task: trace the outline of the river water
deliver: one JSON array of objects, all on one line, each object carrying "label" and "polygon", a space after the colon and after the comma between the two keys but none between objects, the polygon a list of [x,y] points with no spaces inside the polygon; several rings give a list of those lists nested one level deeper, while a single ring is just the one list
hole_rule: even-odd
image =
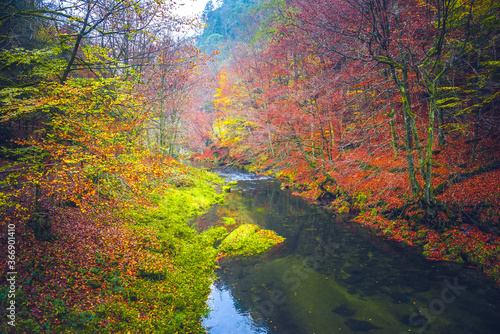
[{"label": "river water", "polygon": [[240,224],[252,223],[286,237],[285,243],[260,257],[243,260],[224,261],[217,273],[218,279],[213,283],[208,302],[212,312],[202,321],[210,334],[247,334],[259,333],[304,334],[358,333],[385,334],[419,333],[452,334],[473,333],[500,334],[500,290],[497,284],[478,271],[454,263],[429,261],[422,257],[419,250],[377,237],[368,229],[307,203],[287,190],[281,190],[279,182],[271,178],[230,170],[221,170],[220,175],[238,182],[226,199],[226,204],[214,206],[211,211],[200,217],[195,222],[201,230],[224,223],[223,217],[233,218],[237,225],[228,225],[228,231]]}]

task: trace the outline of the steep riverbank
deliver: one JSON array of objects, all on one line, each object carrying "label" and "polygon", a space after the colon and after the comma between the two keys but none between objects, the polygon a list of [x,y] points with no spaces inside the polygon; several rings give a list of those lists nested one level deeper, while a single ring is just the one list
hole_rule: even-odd
[{"label": "steep riverbank", "polygon": [[[348,201],[344,200],[342,206],[331,203],[328,208],[333,212],[340,213],[349,212],[358,214],[354,221],[376,230],[378,235],[414,246],[423,247],[423,255],[429,259],[439,261],[443,260],[466,264],[477,268],[493,278],[500,284],[500,235],[483,231],[471,221],[466,222],[453,221],[441,212],[439,218],[449,222],[440,229],[436,229],[430,226],[440,224],[426,221],[424,211],[420,209],[404,214],[402,218],[395,218],[388,212],[382,213],[375,209],[364,207],[363,199],[359,197]],[[464,212],[454,212],[450,210],[450,215],[455,218]],[[321,201],[316,203],[327,204]]]},{"label": "steep riverbank", "polygon": [[[291,182],[299,190],[295,193],[318,205],[322,205],[335,214],[351,213],[356,215],[354,221],[375,230],[378,235],[407,244],[411,246],[423,247],[422,254],[429,259],[439,261],[451,261],[472,266],[486,273],[500,284],[500,236],[491,229],[486,230],[482,229],[485,225],[496,226],[496,221],[492,218],[483,217],[481,225],[473,218],[480,213],[475,211],[477,203],[482,203],[483,194],[477,194],[476,198],[469,198],[460,202],[443,202],[431,217],[425,211],[418,202],[413,202],[409,199],[398,208],[386,210],[373,203],[370,194],[366,195],[361,189],[354,190],[352,195],[344,193],[332,201],[328,200],[329,196],[329,191],[320,191],[320,195],[316,198],[311,198],[310,193],[301,191],[303,185]],[[451,190],[457,191],[461,185],[455,185]],[[468,200],[475,204],[468,204]]]},{"label": "steep riverbank", "polygon": [[[366,196],[361,192],[357,192],[357,196],[344,196],[331,202],[322,198],[328,193],[322,193],[317,200],[312,200],[308,194],[298,191],[297,194],[316,204],[321,205],[336,214],[350,213],[356,215],[354,221],[375,230],[377,235],[413,246],[422,247],[422,253],[427,259],[438,261],[452,261],[474,267],[484,272],[500,284],[500,236],[490,230],[486,231],[480,227],[485,226],[487,219],[483,220],[483,224],[478,224],[472,216],[477,216],[473,206],[469,205],[464,201],[460,203],[447,203],[441,207],[442,211],[437,210],[434,217],[429,217],[419,203],[407,201],[398,215],[394,215],[394,210],[384,210],[377,206],[370,206]],[[492,225],[497,223],[491,219]]]}]

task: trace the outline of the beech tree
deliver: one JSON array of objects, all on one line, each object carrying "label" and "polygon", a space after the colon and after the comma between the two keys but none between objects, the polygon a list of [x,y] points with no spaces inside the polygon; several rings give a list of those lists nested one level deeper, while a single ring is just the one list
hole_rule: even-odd
[{"label": "beech tree", "polygon": [[[390,76],[400,95],[404,122],[405,146],[408,174],[413,195],[422,193],[424,202],[429,206],[433,206],[432,167],[435,128],[438,128],[441,144],[444,143],[443,116],[437,102],[442,100],[438,92],[443,84],[443,77],[454,64],[468,52],[466,47],[470,32],[464,22],[470,21],[477,6],[472,2],[461,2],[452,0],[419,1],[401,2],[393,0],[381,1],[298,1],[291,2],[301,9],[299,16],[303,28],[329,55],[331,60],[342,56],[349,61],[369,62],[387,67]],[[427,127],[425,131],[419,129],[416,122],[419,113],[414,110],[419,104],[428,109],[426,117]],[[419,85],[425,89],[427,99],[423,101]],[[422,135],[426,136],[425,144],[420,143]],[[417,176],[417,170],[423,180],[421,185]],[[414,151],[419,159],[415,162]]]},{"label": "beech tree", "polygon": [[[68,201],[82,208],[97,201],[103,193],[104,179],[119,178],[129,191],[140,189],[141,180],[134,171],[135,162],[148,156],[146,124],[156,116],[149,102],[156,98],[158,103],[172,103],[178,88],[187,86],[199,59],[203,58],[196,49],[173,39],[159,39],[168,32],[154,36],[154,29],[174,27],[183,22],[172,18],[170,13],[174,3],[169,1],[99,1],[40,3],[21,10],[13,9],[2,19],[13,29],[19,29],[12,21],[20,17],[35,17],[42,20],[45,31],[41,45],[29,45],[30,49],[20,48],[13,35],[6,34],[0,56],[2,74],[11,75],[2,79],[4,86],[0,93],[1,129],[6,129],[2,144],[2,155],[12,160],[4,169],[8,176],[8,188],[19,187],[17,194],[31,194],[37,211],[42,211],[41,198],[48,199],[53,203]],[[154,76],[148,83],[148,75],[161,74],[167,80],[159,80],[163,85],[157,86]],[[144,154],[139,154],[139,147],[143,148]],[[171,133],[163,128],[162,134]],[[156,74],[153,69],[162,69]],[[179,124],[177,118],[172,124]]]}]

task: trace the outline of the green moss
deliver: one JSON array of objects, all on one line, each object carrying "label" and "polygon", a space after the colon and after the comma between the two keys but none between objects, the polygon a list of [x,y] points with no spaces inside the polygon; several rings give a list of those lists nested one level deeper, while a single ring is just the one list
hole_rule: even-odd
[{"label": "green moss", "polygon": [[[137,206],[122,212],[122,216],[130,221],[131,226],[138,235],[144,235],[144,246],[140,250],[150,254],[145,257],[153,259],[152,263],[163,262],[163,266],[150,266],[148,262],[143,263],[135,277],[120,276],[123,281],[118,292],[109,289],[110,294],[121,293],[123,298],[117,297],[115,302],[102,303],[95,311],[95,319],[89,322],[86,316],[74,313],[70,314],[66,323],[84,332],[107,332],[124,331],[147,332],[154,328],[162,328],[162,332],[201,332],[199,320],[207,311],[206,298],[210,290],[210,283],[214,275],[218,250],[214,247],[228,234],[225,227],[213,228],[199,234],[194,228],[188,225],[189,220],[207,210],[214,204],[222,201],[225,194],[217,194],[213,184],[223,184],[222,180],[212,174],[192,169],[185,172],[170,186],[161,187],[151,194],[149,198],[155,207]],[[109,317],[120,319],[120,324],[110,323],[104,329],[97,324]],[[149,247],[152,230],[162,248]],[[140,314],[152,314],[147,318],[141,318]]]},{"label": "green moss", "polygon": [[256,225],[250,224],[246,224],[240,226],[227,236],[222,242],[218,249],[227,255],[241,255],[245,256],[257,254],[264,252],[274,245],[284,241],[283,237],[277,235],[272,231],[259,229]]},{"label": "green moss", "polygon": [[223,217],[223,224],[226,225],[232,225],[236,224],[236,220],[234,218],[228,217]]},{"label": "green moss", "polygon": [[423,238],[427,236],[428,232],[428,230],[422,230],[424,231],[419,231],[418,230],[417,235],[419,238]]},{"label": "green moss", "polygon": [[394,235],[394,232],[389,228],[387,228],[383,230],[383,233],[386,235],[390,236]]}]

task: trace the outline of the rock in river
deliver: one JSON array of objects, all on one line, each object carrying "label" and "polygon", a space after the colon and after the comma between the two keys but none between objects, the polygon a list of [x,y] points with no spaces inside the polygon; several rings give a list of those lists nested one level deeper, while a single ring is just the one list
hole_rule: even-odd
[{"label": "rock in river", "polygon": [[350,308],[349,308],[347,304],[343,304],[333,309],[332,312],[333,312],[345,317],[350,317],[354,315],[356,311]]}]

